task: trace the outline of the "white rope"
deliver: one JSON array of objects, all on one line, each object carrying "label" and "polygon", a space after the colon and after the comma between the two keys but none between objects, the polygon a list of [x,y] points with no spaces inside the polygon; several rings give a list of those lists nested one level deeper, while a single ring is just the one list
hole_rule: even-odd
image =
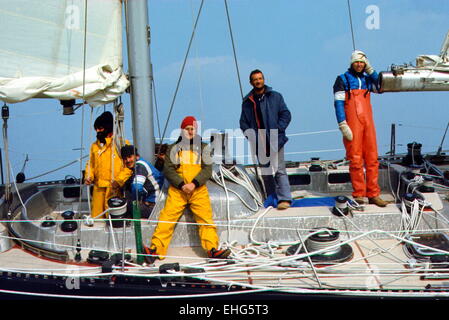
[{"label": "white rope", "polygon": [[[259,270],[262,268],[272,267],[276,267],[277,268],[280,263],[283,263],[294,262],[294,261],[288,258],[286,259],[278,259],[274,261],[274,265],[273,263],[263,264],[264,263],[252,267],[252,270]],[[229,273],[236,272],[236,269],[234,267],[230,267],[227,271],[225,269],[224,274]],[[274,243],[267,242],[269,251],[276,247],[272,244]],[[391,232],[388,232],[376,230],[376,232],[380,232],[385,233],[391,235]],[[257,261],[255,260],[251,262],[255,263],[259,263],[263,261],[259,259]],[[252,231],[253,230],[257,227],[258,219],[253,227]],[[355,238],[352,238],[348,241],[354,241],[358,238],[356,236]],[[237,269],[238,270],[249,270],[246,268],[241,267],[243,268]],[[256,256],[261,256],[255,251],[254,251]],[[310,255],[305,254],[304,257],[309,257]],[[369,233],[364,233],[365,236],[369,235]],[[263,214],[258,218],[261,218],[265,215]],[[431,249],[435,250],[435,248],[427,247]],[[253,248],[248,249],[253,251]],[[414,225],[420,225],[418,224],[411,224]],[[400,237],[394,237],[397,239]],[[325,249],[329,251],[329,248]],[[314,255],[317,252],[313,252]],[[296,260],[299,257],[295,257]],[[220,273],[223,274],[223,272]]]},{"label": "white rope", "polygon": [[[257,212],[262,205],[263,207],[263,201],[262,196],[255,188],[253,184],[244,171],[241,170],[237,165],[232,168],[239,174],[238,178],[230,169],[226,169],[222,164],[219,165],[220,177],[214,170],[212,173],[212,179],[219,185],[225,189],[227,203],[229,203],[229,198],[228,191],[234,193],[247,208],[253,212]],[[246,189],[251,196],[255,203],[255,207],[251,207],[240,195],[239,193],[233,190],[226,186],[224,178],[232,181]]]},{"label": "white rope", "polygon": [[[395,256],[393,254],[389,253],[389,251],[384,249],[381,245],[376,242],[375,240],[368,236],[368,240],[376,246],[380,251],[380,252],[385,253],[391,254],[393,259],[397,261],[399,263],[403,263],[403,261],[399,259]],[[335,207],[341,214],[342,217],[351,224],[359,231],[360,231],[360,228],[350,219],[337,207]]]},{"label": "white rope", "polygon": [[228,191],[224,180],[223,168],[220,164],[220,171],[222,183],[222,187],[224,188],[226,196],[226,210],[228,222],[227,232],[228,242],[230,241],[229,239],[231,235],[230,224],[231,220],[230,213],[230,204]]},{"label": "white rope", "polygon": [[[238,272],[254,270],[261,270],[267,267],[274,267],[279,264],[303,257],[307,257],[312,254],[305,254],[291,257],[286,257],[271,259],[269,263],[261,264],[249,267],[244,268],[242,267],[236,268],[232,264],[226,267],[228,270],[219,271],[215,272],[208,272],[208,277],[215,275],[219,275],[230,274]],[[375,233],[389,234],[391,233],[380,230],[373,230],[375,231],[366,232],[358,236],[341,243],[341,245],[357,240]],[[402,239],[398,237],[394,237],[400,241],[404,240],[410,243],[414,242],[406,239]],[[328,250],[332,248],[326,248],[312,253],[315,254],[319,253],[322,251]],[[356,276],[358,275],[353,273],[349,276]],[[85,274],[79,274],[80,277],[87,275]],[[379,275],[384,275],[385,273],[383,272]],[[215,278],[209,278],[211,279],[218,280]],[[389,274],[392,276],[396,274]],[[442,251],[437,249],[436,251]],[[367,274],[361,274],[362,276]],[[433,247],[429,249],[434,249]],[[294,289],[293,287],[289,289]],[[72,276],[72,274],[69,275]]]},{"label": "white rope", "polygon": [[114,251],[117,252],[118,252],[114,234],[114,229],[112,224],[111,215],[109,214],[108,218],[109,222],[110,230],[113,242],[114,247]]}]

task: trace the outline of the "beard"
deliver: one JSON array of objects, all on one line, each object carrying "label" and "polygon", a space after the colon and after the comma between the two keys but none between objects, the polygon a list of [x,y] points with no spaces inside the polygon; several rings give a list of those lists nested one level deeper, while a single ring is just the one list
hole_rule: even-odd
[{"label": "beard", "polygon": [[97,132],[97,136],[96,136],[97,138],[100,142],[101,143],[105,144],[106,142],[105,138],[107,137],[107,133],[103,131],[104,132]]}]

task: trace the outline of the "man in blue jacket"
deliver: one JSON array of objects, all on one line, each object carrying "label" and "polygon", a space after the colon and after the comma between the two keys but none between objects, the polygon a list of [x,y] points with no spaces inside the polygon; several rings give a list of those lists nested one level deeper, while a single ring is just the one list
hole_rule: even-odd
[{"label": "man in blue jacket", "polygon": [[121,148],[121,156],[126,167],[133,170],[133,175],[128,180],[125,185],[125,195],[128,201],[128,211],[132,213],[132,201],[137,199],[139,203],[142,218],[148,218],[151,213],[164,182],[164,176],[150,163],[140,157],[135,147],[131,145],[126,145]]},{"label": "man in blue jacket", "polygon": [[289,208],[292,200],[290,186],[285,166],[284,157],[284,146],[288,139],[285,132],[291,120],[291,114],[285,103],[281,94],[275,91],[270,87],[265,85],[264,75],[260,70],[256,69],[250,73],[250,83],[253,88],[243,100],[240,121],[240,128],[248,139],[260,165],[267,196],[266,205],[276,205],[279,210]]}]

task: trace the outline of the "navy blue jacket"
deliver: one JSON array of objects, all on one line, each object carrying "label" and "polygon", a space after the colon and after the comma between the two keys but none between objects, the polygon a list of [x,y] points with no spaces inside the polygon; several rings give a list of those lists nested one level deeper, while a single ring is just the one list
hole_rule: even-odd
[{"label": "navy blue jacket", "polygon": [[162,187],[164,182],[164,178],[163,174],[158,171],[153,165],[142,158],[141,158],[137,161],[136,161],[134,173],[127,182],[128,186],[134,201],[136,193],[138,195],[140,200],[150,202],[156,202],[157,198]]},{"label": "navy blue jacket", "polygon": [[[273,90],[270,86],[265,86],[265,92],[260,101],[260,107],[263,119],[262,120],[267,133],[267,141],[269,141],[269,129],[278,129],[278,150],[282,148],[288,140],[285,132],[291,120],[291,114],[285,103],[281,94]],[[240,129],[244,132],[248,129],[253,129],[256,133],[256,137],[258,137],[257,132],[259,128],[257,122],[255,110],[255,102],[251,99],[253,95],[253,90],[243,99],[242,106],[242,110],[240,120]]]}]

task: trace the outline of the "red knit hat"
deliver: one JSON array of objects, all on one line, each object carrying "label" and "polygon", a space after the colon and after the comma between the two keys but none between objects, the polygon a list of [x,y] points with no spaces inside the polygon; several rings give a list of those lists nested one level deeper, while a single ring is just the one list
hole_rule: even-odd
[{"label": "red knit hat", "polygon": [[181,124],[181,129],[183,129],[188,126],[191,125],[197,128],[197,120],[192,116],[188,116],[184,118]]}]

